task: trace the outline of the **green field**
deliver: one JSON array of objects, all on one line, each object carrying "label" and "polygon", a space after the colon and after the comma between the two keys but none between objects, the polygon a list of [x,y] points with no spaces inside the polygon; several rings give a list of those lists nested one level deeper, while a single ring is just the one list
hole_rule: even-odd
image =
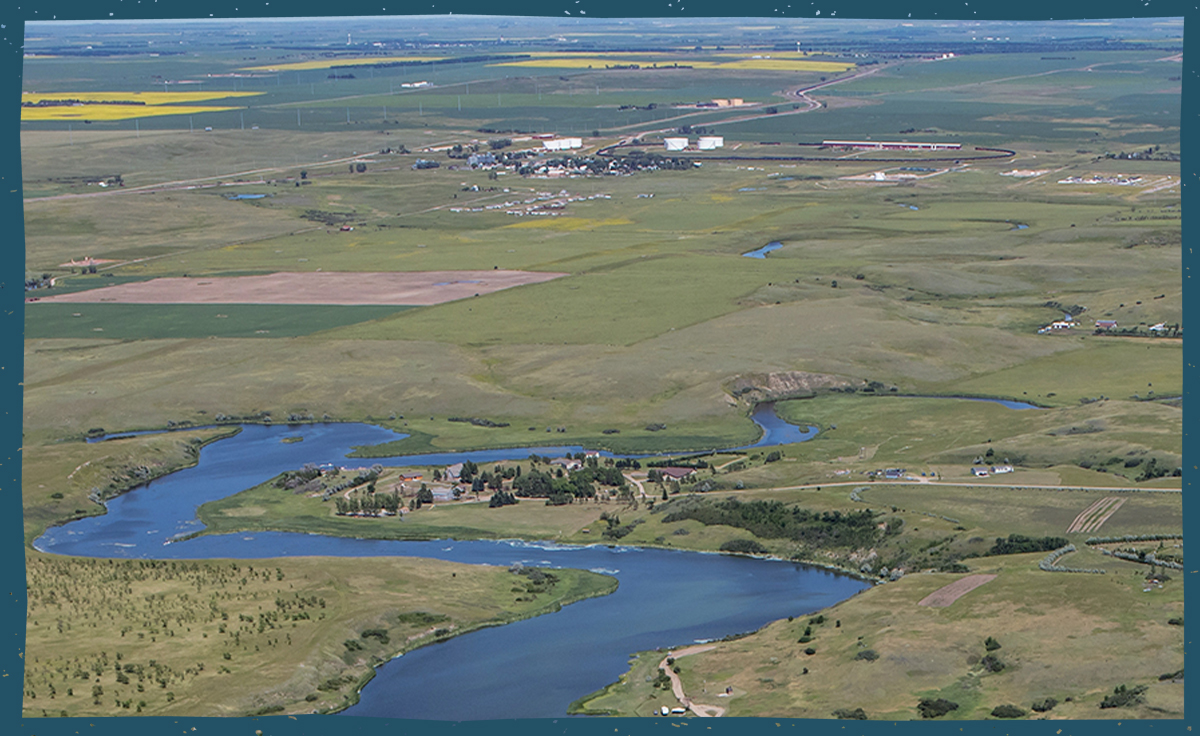
[{"label": "green field", "polygon": [[388,317],[409,309],[402,306],[249,305],[241,304],[191,305],[175,304],[153,305],[142,304],[68,303],[44,303],[26,307],[26,339],[82,339],[100,337],[117,340],[222,338],[295,337],[346,325]]}]

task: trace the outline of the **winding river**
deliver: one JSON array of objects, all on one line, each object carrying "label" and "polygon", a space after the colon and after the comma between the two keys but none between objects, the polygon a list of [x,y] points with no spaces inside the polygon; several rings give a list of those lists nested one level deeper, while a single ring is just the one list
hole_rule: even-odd
[{"label": "winding river", "polygon": [[[616,576],[621,584],[614,594],[573,604],[556,613],[471,633],[409,653],[384,665],[347,715],[443,720],[562,717],[570,702],[619,678],[632,652],[695,642],[753,630],[773,620],[826,608],[870,586],[860,580],[797,563],[667,550],[612,546],[571,546],[513,541],[460,541],[408,542],[327,537],[286,533],[208,535],[173,544],[170,539],[202,529],[195,512],[202,503],[227,497],[305,463],[342,463],[353,447],[393,441],[404,436],[376,426],[340,423],[293,426],[244,425],[240,434],[202,448],[199,463],[107,501],[107,514],[48,529],[33,545],[41,551],[63,555],[152,559],[267,558],[290,556],[418,556],[475,564],[524,565],[583,568]],[[405,465],[434,465],[470,459],[485,462],[582,451],[580,447],[542,447],[404,456]],[[765,403],[752,416],[763,430],[762,439],[746,448],[786,444],[812,439],[818,428],[788,425]],[[285,443],[282,438],[297,436],[304,441]]]}]

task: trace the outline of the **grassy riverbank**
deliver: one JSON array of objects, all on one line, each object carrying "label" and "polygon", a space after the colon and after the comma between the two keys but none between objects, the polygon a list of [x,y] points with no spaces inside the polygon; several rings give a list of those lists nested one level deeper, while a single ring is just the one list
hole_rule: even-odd
[{"label": "grassy riverbank", "polygon": [[[942,609],[919,604],[920,600],[964,575],[937,574],[913,575],[866,591],[831,608],[771,624],[749,636],[676,660],[687,696],[700,703],[724,706],[729,716],[827,718],[861,708],[871,720],[919,720],[918,701],[942,698],[958,704],[944,719],[985,719],[997,705],[1015,704],[1029,718],[1114,719],[1183,717],[1183,625],[1183,602],[1182,572],[1160,586],[1145,583],[1146,567],[1086,552],[1068,556],[1065,564],[1108,568],[1108,575],[1040,572],[1035,565],[1042,554],[972,559],[971,572],[998,576]],[[576,712],[602,712],[621,716],[650,715],[662,706],[679,706],[671,692],[654,686],[662,649],[636,655],[621,680],[575,703]],[[1100,708],[1102,700],[1123,684],[1128,689],[1146,686],[1142,701],[1126,707]],[[1051,698],[1058,704],[1041,714],[1030,707]],[[1001,647],[989,652],[985,638],[993,637]],[[999,669],[982,659],[990,655],[1002,665]]]},{"label": "grassy riverbank", "polygon": [[340,709],[357,701],[359,687],[371,677],[374,666],[406,651],[476,629],[557,611],[562,605],[614,591],[616,579],[587,571],[555,570],[537,580],[499,568],[421,559],[385,558],[296,558],[249,561],[120,561],[58,558],[31,552],[27,570],[30,585],[23,709],[25,716],[67,716],[154,715],[199,716],[293,713]]}]

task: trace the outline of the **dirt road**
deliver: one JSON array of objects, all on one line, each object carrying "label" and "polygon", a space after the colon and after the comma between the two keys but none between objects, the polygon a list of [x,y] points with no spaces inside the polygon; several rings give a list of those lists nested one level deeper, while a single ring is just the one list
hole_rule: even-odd
[{"label": "dirt road", "polygon": [[719,706],[696,703],[685,694],[679,677],[671,668],[667,661],[669,659],[677,660],[684,656],[714,649],[716,645],[696,645],[670,652],[663,659],[659,664],[659,668],[664,671],[671,680],[673,692],[681,704],[700,717],[720,717],[726,712],[725,708]]}]

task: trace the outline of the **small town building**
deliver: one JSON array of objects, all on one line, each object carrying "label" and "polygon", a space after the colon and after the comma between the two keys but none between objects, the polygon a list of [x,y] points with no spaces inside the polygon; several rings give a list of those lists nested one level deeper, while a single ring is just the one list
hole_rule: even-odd
[{"label": "small town building", "polygon": [[989,475],[988,469],[981,467],[973,467],[972,470],[974,476],[979,477],[985,477]]},{"label": "small town building", "polygon": [[1096,329],[1109,330],[1117,328],[1117,322],[1114,320],[1096,320],[1095,325]]},{"label": "small town building", "polygon": [[658,468],[664,478],[669,478],[673,480],[679,480],[689,476],[695,472],[695,470],[691,468],[675,467]]}]

